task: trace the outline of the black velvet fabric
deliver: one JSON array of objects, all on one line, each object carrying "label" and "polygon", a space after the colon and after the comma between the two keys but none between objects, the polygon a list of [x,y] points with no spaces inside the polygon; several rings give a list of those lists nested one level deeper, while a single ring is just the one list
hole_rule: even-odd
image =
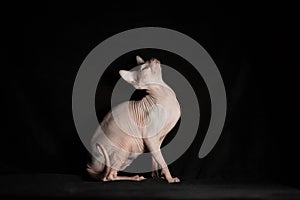
[{"label": "black velvet fabric", "polygon": [[209,180],[183,179],[182,183],[172,184],[168,184],[160,179],[147,179],[141,182],[124,181],[120,181],[105,183],[88,181],[77,175],[63,174],[51,174],[36,174],[26,175],[22,174],[16,175],[9,175],[1,176],[1,196],[7,198],[14,198],[21,199],[25,198],[32,199],[223,199],[267,199],[271,200],[276,199],[299,199],[300,191],[291,187],[263,181],[246,181],[232,182],[216,180]]},{"label": "black velvet fabric", "polygon": [[[298,121],[299,105],[298,87],[299,83],[298,72],[299,65],[296,42],[297,38],[298,13],[293,5],[274,5],[206,4],[147,2],[138,1],[132,4],[125,1],[111,1],[94,5],[73,2],[69,4],[56,3],[16,5],[5,16],[8,33],[5,39],[8,44],[6,50],[9,54],[6,60],[8,64],[2,66],[1,80],[2,118],[0,149],[1,195],[10,196],[62,197],[145,198],[182,198],[265,199],[279,198],[290,194],[291,198],[298,194],[300,176],[298,159],[299,147],[299,134]],[[74,80],[81,64],[90,51],[106,38],[125,30],[146,26],[155,26],[173,29],[188,35],[202,45],[216,63],[224,81],[227,97],[227,117],[221,137],[212,151],[203,159],[197,158],[210,118],[210,99],[201,77],[180,57],[171,53],[153,49],[130,52],[116,59],[116,68],[112,65],[107,69],[99,84],[105,86],[105,90],[98,89],[95,99],[99,121],[110,108],[110,92],[118,78],[117,69],[122,66],[134,66],[135,54],[139,53],[147,59],[155,56],[184,74],[200,97],[201,125],[196,137],[189,149],[177,160],[170,165],[171,173],[183,180],[179,185],[169,185],[163,181],[149,179],[141,183],[121,182],[103,184],[87,179],[85,169],[89,156],[76,131],[72,116],[72,92]],[[265,185],[254,184],[260,182],[271,184],[271,190],[264,191]],[[165,142],[170,141],[176,132],[176,127]],[[242,184],[251,180],[252,186]],[[272,185],[280,184],[279,188]],[[139,94],[131,98],[138,98]]]}]

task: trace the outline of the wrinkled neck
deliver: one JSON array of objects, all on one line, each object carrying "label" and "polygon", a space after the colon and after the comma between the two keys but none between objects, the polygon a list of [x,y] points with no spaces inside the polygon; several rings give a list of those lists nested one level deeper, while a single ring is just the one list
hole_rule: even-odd
[{"label": "wrinkled neck", "polygon": [[175,93],[167,84],[163,83],[162,84],[158,84],[152,85],[147,88],[147,93],[153,98],[157,100],[164,99],[171,96],[172,97],[176,96]]},{"label": "wrinkled neck", "polygon": [[137,126],[143,128],[141,127],[145,127],[148,124],[149,118],[148,119],[149,114],[153,108],[154,107],[156,106],[156,99],[150,95],[146,95],[145,97],[140,100],[136,101],[131,101],[130,104],[130,111],[132,112],[132,116]]},{"label": "wrinkled neck", "polygon": [[135,122],[138,127],[145,127],[149,122],[149,114],[154,109],[152,108],[157,108],[157,104],[163,105],[167,105],[175,99],[176,99],[176,96],[174,92],[169,86],[160,84],[156,84],[150,86],[146,88],[148,94],[140,100],[134,101],[130,101],[130,110],[132,114],[133,118]]}]

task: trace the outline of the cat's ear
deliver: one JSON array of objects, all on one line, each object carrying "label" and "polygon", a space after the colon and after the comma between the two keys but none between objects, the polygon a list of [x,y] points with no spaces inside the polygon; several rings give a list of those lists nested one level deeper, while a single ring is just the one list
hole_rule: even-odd
[{"label": "cat's ear", "polygon": [[131,84],[134,84],[132,83],[136,82],[134,75],[134,72],[132,72],[125,70],[120,70],[119,73],[122,78],[127,82]]},{"label": "cat's ear", "polygon": [[135,71],[120,70],[119,73],[122,78],[127,82],[132,85],[136,88],[138,87],[137,78],[137,72]]},{"label": "cat's ear", "polygon": [[143,59],[139,56],[136,56],[136,60],[138,65],[140,65],[144,63],[145,63]]}]

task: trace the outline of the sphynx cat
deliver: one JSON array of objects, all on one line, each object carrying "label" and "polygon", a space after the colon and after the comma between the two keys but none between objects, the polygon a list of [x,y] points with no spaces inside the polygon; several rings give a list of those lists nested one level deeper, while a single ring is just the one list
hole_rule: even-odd
[{"label": "sphynx cat", "polygon": [[[160,150],[161,144],[165,137],[176,124],[181,115],[180,106],[178,101],[174,92],[162,79],[162,71],[160,61],[154,58],[145,62],[141,57],[137,56],[138,70],[132,71],[120,70],[119,73],[122,78],[137,89],[142,89],[147,91],[147,95],[140,100],[123,102],[112,109],[104,118],[91,140],[92,160],[87,166],[87,170],[91,177],[99,179],[103,181],[127,180],[140,181],[146,179],[142,176],[119,176],[117,172],[123,170],[132,163],[135,158],[145,152],[146,148],[150,151],[152,156],[152,177],[160,177],[166,179],[169,183],[180,182],[180,178],[172,177],[167,165]],[[162,169],[160,175],[158,169]]]}]

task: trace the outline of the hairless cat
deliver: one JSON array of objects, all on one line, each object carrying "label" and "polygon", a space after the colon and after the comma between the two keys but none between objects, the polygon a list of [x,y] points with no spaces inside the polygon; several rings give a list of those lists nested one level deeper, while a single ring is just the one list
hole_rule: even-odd
[{"label": "hairless cat", "polygon": [[[147,95],[140,100],[123,102],[112,109],[104,118],[91,140],[92,158],[91,162],[87,166],[87,170],[91,177],[99,179],[103,181],[128,180],[140,181],[146,179],[142,176],[119,176],[117,172],[123,170],[132,163],[135,158],[145,152],[146,148],[150,151],[152,156],[152,177],[158,177],[165,178],[169,183],[180,182],[179,178],[170,176],[171,174],[160,150],[161,144],[165,137],[176,124],[179,119],[181,114],[180,107],[174,92],[162,79],[162,71],[160,61],[154,58],[149,61],[144,62],[142,58],[137,55],[136,59],[139,66],[137,70],[133,71],[120,70],[119,73],[124,80],[138,89],[142,89],[147,91]],[[158,169],[162,169],[160,175]]]}]

